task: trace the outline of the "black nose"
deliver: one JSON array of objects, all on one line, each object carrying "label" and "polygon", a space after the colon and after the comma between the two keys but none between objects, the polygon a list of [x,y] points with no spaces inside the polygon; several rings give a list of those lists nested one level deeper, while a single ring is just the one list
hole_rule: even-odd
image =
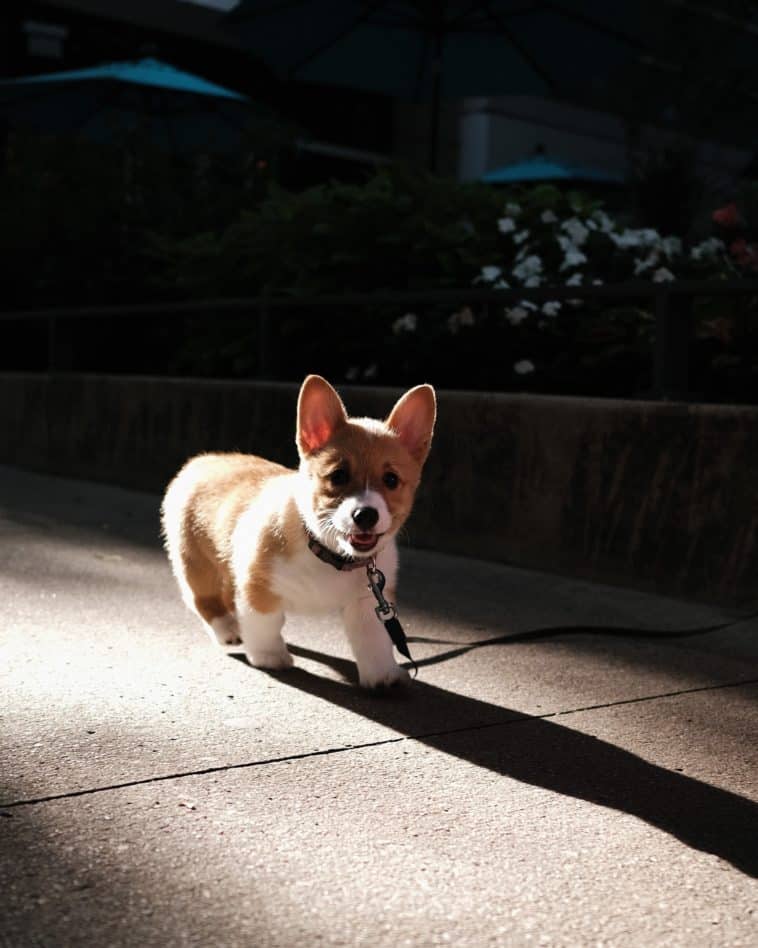
[{"label": "black nose", "polygon": [[369,531],[375,526],[379,518],[377,510],[372,507],[367,506],[356,508],[352,513],[352,517],[356,525],[363,531]]}]

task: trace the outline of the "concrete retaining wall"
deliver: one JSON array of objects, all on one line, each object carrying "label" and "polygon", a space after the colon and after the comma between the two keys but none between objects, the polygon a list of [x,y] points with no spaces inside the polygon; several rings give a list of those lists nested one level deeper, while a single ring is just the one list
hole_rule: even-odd
[{"label": "concrete retaining wall", "polygon": [[[441,392],[437,433],[416,508],[407,530],[412,545],[740,606],[755,604],[758,573],[758,408],[711,406],[453,392]],[[294,420],[297,386],[290,384],[67,375],[0,374],[0,461],[34,469],[159,491],[188,455],[204,450],[235,449],[258,453],[294,465]],[[399,392],[391,390],[342,387],[341,392],[352,414],[386,415]]]}]

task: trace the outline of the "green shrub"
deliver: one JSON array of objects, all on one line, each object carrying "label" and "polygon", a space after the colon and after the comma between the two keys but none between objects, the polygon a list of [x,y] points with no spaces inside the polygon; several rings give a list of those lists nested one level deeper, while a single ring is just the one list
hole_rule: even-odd
[{"label": "green shrub", "polygon": [[[461,184],[398,166],[386,167],[360,185],[331,182],[295,193],[278,187],[260,144],[232,156],[169,156],[135,138],[115,148],[74,141],[12,139],[8,142],[0,185],[0,229],[5,266],[4,307],[260,296],[288,297],[292,305],[272,311],[273,349],[286,355],[272,371],[293,378],[315,369],[343,379],[403,384],[425,377],[444,386],[615,395],[636,395],[649,389],[653,318],[648,304],[632,300],[616,304],[582,300],[582,287],[635,280],[663,283],[692,276],[716,280],[754,277],[758,269],[758,190],[746,189],[737,202],[714,214],[714,236],[690,247],[676,235],[622,225],[588,194],[544,185],[503,191],[480,184]],[[168,372],[246,377],[260,368],[256,323],[243,315],[192,318],[181,331],[163,325],[153,350]],[[695,312],[698,385],[741,393],[755,388],[754,300],[699,299]],[[577,299],[536,303],[517,298],[484,306],[472,302],[453,307],[432,302],[408,308],[380,302],[382,292],[480,288],[526,289],[557,285],[576,286]],[[306,296],[374,293],[378,299],[359,308],[335,306],[330,313],[298,305]]]},{"label": "green shrub", "polygon": [[333,182],[295,193],[273,186],[257,207],[243,211],[223,233],[208,233],[177,241],[157,236],[152,246],[157,258],[166,266],[167,286],[180,293],[215,295],[255,295],[265,290],[297,296],[352,291],[408,290],[468,286],[498,238],[493,225],[501,197],[484,185],[461,185],[399,168],[381,171],[361,185]]}]

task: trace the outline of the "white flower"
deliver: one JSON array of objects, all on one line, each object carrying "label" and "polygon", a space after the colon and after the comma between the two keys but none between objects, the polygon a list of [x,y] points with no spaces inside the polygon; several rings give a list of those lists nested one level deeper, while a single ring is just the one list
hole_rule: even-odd
[{"label": "white flower", "polygon": [[501,268],[496,266],[483,266],[480,275],[476,277],[474,282],[494,282],[501,276],[502,272]]},{"label": "white flower", "polygon": [[697,261],[704,260],[710,260],[724,252],[725,248],[724,242],[718,238],[713,237],[705,240],[691,248],[690,254],[692,259]]},{"label": "white flower", "polygon": [[518,325],[526,319],[530,313],[536,311],[538,308],[536,304],[527,300],[522,300],[514,307],[504,309],[506,320],[513,325]]},{"label": "white flower", "polygon": [[498,228],[501,233],[506,234],[510,233],[514,231],[516,226],[514,220],[510,217],[503,217],[498,220]]},{"label": "white flower", "polygon": [[506,204],[505,209],[506,214],[511,217],[517,217],[521,212],[521,207],[518,203],[514,202],[510,202]]},{"label": "white flower", "polygon": [[643,228],[638,231],[641,240],[650,245],[660,244],[662,239],[656,230],[651,228]]},{"label": "white flower", "polygon": [[578,218],[574,217],[567,220],[562,223],[561,227],[569,236],[572,241],[577,247],[581,246],[586,242],[589,232],[582,222]]},{"label": "white flower", "polygon": [[571,238],[559,233],[556,238],[564,254],[564,259],[559,270],[564,270],[574,266],[578,266],[587,261],[587,257],[578,247]]},{"label": "white flower", "polygon": [[609,233],[614,230],[615,225],[611,217],[604,211],[597,210],[592,213],[591,217],[598,225],[603,232]]},{"label": "white flower", "polygon": [[599,286],[604,284],[603,280],[599,278],[595,278],[597,279],[593,279],[592,284],[595,285]]},{"label": "white flower", "polygon": [[505,318],[511,325],[516,326],[523,322],[528,317],[529,313],[527,309],[522,305],[519,305],[505,310]]},{"label": "white flower", "polygon": [[541,286],[543,282],[543,278],[539,275],[535,274],[528,277],[523,283],[524,287],[528,288],[532,288]]},{"label": "white flower", "polygon": [[535,255],[530,255],[525,258],[518,266],[514,267],[513,272],[514,277],[523,282],[531,277],[541,275],[542,271],[542,262],[539,256]]},{"label": "white flower", "polygon": [[562,271],[571,267],[579,266],[587,261],[586,255],[576,247],[572,246],[566,251],[564,259],[559,269]]},{"label": "white flower", "polygon": [[671,271],[664,267],[660,267],[653,275],[652,280],[657,283],[675,281],[675,276]]},{"label": "white flower", "polygon": [[510,288],[510,284],[503,279],[498,279],[493,286],[494,289],[506,289]]},{"label": "white flower", "polygon": [[543,212],[540,219],[544,223],[548,224],[557,222],[558,218],[553,211],[548,209]]},{"label": "white flower", "polygon": [[680,256],[682,252],[682,241],[679,237],[673,236],[669,236],[662,239],[661,246],[663,251],[669,259],[676,256]]},{"label": "white flower", "polygon": [[406,332],[415,332],[418,325],[418,318],[416,314],[412,313],[406,313],[404,316],[400,317],[393,322],[392,327],[393,333],[397,335]]},{"label": "white flower", "polygon": [[513,239],[516,244],[521,244],[528,239],[529,235],[529,231],[525,229],[515,234],[514,235]]},{"label": "white flower", "polygon": [[627,229],[620,233],[613,233],[609,234],[612,241],[621,249],[628,249],[637,247],[650,248],[660,247],[662,240],[659,234],[654,230],[649,228],[643,229]]},{"label": "white flower", "polygon": [[582,284],[582,274],[577,272],[573,274],[570,278],[566,280],[566,286],[577,286]]},{"label": "white flower", "polygon": [[520,375],[525,375],[534,371],[535,369],[534,363],[527,359],[523,359],[513,365],[513,368],[516,373]]},{"label": "white flower", "polygon": [[452,314],[447,321],[448,328],[451,334],[456,334],[462,326],[473,326],[475,322],[474,315],[470,308],[467,306],[461,310]]},{"label": "white flower", "polygon": [[640,242],[635,231],[633,231],[627,228],[622,233],[610,233],[609,235],[614,244],[620,249],[628,249],[639,246]]},{"label": "white flower", "polygon": [[655,251],[646,258],[639,258],[635,260],[634,269],[634,275],[636,276],[648,269],[658,264],[659,258],[659,254]]},{"label": "white flower", "polygon": [[550,301],[543,304],[541,312],[548,317],[556,317],[561,308],[561,303],[558,301]]}]

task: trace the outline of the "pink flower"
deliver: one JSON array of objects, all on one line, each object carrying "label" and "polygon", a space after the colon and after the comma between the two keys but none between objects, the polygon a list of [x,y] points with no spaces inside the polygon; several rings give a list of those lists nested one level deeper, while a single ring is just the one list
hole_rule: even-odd
[{"label": "pink flower", "polygon": [[740,238],[733,241],[729,246],[729,251],[736,261],[741,264],[745,263],[748,256],[747,251],[747,243],[744,238]]},{"label": "pink flower", "polygon": [[713,221],[723,227],[728,228],[733,228],[737,226],[739,222],[739,213],[735,203],[731,202],[725,206],[714,211],[712,215]]},{"label": "pink flower", "polygon": [[758,269],[758,247],[754,244],[748,244],[744,238],[739,238],[731,243],[729,247],[729,251],[737,263],[744,267],[749,267],[754,270]]}]

